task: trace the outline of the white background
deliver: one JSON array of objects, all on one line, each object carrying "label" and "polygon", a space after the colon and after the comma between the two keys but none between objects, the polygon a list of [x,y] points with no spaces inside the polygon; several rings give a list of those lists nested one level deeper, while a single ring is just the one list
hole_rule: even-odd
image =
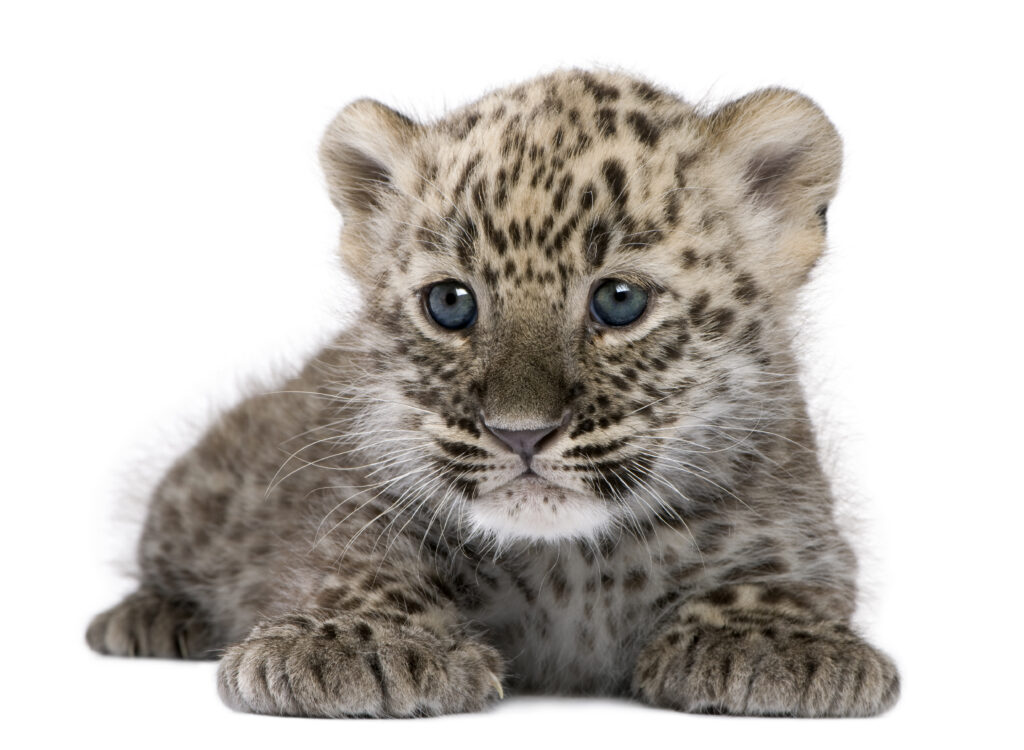
[{"label": "white background", "polygon": [[[592,746],[933,746],[970,740],[978,747],[1019,746],[1020,658],[1021,436],[1022,156],[1020,20],[1010,17],[1011,4],[782,4],[549,2],[451,4],[315,3],[17,4],[0,5],[0,351],[2,355],[2,672],[3,735],[34,746],[95,740],[111,747],[366,745],[517,747]],[[831,253],[807,293],[806,377],[864,561],[861,625],[903,668],[904,699],[888,716],[866,721],[778,721],[688,716],[605,700],[510,699],[484,715],[401,722],[287,720],[232,714],[215,696],[212,665],[105,659],[88,652],[82,638],[88,618],[130,587],[116,566],[130,556],[140,497],[166,461],[189,442],[214,408],[228,404],[247,379],[294,365],[357,306],[353,290],[333,268],[338,218],[326,198],[314,155],[320,131],[343,103],[367,95],[426,118],[498,86],[568,65],[605,65],[639,73],[692,99],[718,102],[770,83],[798,88],[818,100],[845,136],[846,166],[840,195],[830,211]]]}]

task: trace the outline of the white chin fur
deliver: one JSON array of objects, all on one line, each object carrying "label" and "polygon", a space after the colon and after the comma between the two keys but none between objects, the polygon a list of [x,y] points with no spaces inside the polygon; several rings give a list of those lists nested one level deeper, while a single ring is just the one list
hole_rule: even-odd
[{"label": "white chin fur", "polygon": [[582,539],[595,537],[612,522],[612,515],[603,502],[595,498],[564,490],[555,492],[529,491],[513,492],[503,488],[474,499],[468,503],[468,520],[473,532],[492,537],[499,543],[518,541],[553,541],[573,538]]}]

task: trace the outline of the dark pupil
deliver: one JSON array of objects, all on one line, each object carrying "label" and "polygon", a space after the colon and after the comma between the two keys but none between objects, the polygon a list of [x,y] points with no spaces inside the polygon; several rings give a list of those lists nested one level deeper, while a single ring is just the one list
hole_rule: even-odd
[{"label": "dark pupil", "polygon": [[617,302],[622,302],[626,300],[628,296],[628,290],[622,287],[617,287],[614,293],[614,300]]},{"label": "dark pupil", "polygon": [[445,296],[445,303],[450,306],[454,305],[457,300],[457,294],[453,291],[449,291]]}]

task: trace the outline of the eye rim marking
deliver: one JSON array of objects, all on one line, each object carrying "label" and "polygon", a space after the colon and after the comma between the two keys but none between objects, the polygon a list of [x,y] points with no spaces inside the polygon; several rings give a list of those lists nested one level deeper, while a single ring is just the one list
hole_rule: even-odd
[{"label": "eye rim marking", "polygon": [[[439,329],[451,333],[463,332],[475,324],[479,316],[479,306],[471,286],[464,282],[454,278],[447,278],[427,285],[420,290],[420,294],[424,313],[428,320]],[[431,293],[443,285],[453,285],[467,293],[472,304],[472,314],[465,321],[455,325],[448,325],[437,316],[431,306]]]}]

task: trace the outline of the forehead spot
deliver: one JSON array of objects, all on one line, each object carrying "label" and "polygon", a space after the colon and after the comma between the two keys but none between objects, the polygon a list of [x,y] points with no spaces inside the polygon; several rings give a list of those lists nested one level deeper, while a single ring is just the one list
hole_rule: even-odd
[{"label": "forehead spot", "polygon": [[656,146],[660,136],[660,130],[657,125],[641,112],[637,111],[632,111],[626,116],[626,120],[630,127],[634,135],[640,142],[649,147]]},{"label": "forehead spot", "polygon": [[603,138],[608,139],[615,135],[617,131],[615,110],[607,107],[602,107],[597,109],[595,116],[596,127],[599,133]]},{"label": "forehead spot", "polygon": [[613,202],[626,202],[628,195],[626,191],[626,173],[621,163],[613,158],[605,161],[602,167],[602,173],[606,183],[611,193]]},{"label": "forehead spot", "polygon": [[620,96],[620,90],[612,85],[603,83],[597,80],[597,78],[590,74],[582,74],[581,79],[585,90],[591,94],[597,103],[603,103],[618,100]]}]

